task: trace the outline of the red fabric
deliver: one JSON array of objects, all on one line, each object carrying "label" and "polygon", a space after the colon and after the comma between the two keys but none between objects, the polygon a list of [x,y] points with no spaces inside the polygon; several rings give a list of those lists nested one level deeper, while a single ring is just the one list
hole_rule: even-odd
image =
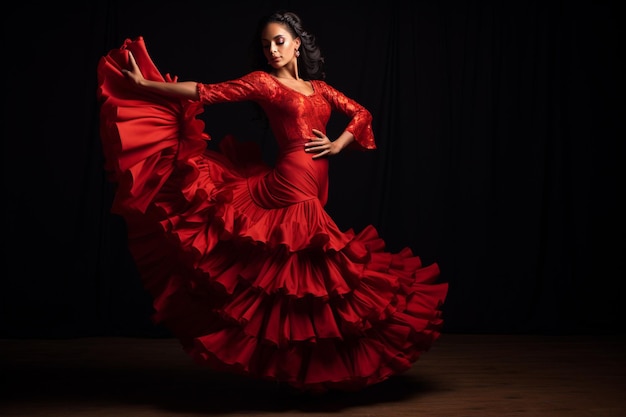
[{"label": "red fabric", "polygon": [[[398,253],[385,252],[385,244],[372,225],[359,232],[340,230],[324,209],[328,187],[328,160],[313,160],[303,147],[313,127],[324,131],[332,110],[342,112],[350,118],[348,128],[356,137],[355,148],[375,149],[370,112],[320,80],[313,81],[314,93],[308,97],[286,87],[265,72],[254,72],[230,82],[198,85],[199,102],[160,98],[132,88],[120,70],[128,65],[128,50],[132,51],[146,79],[176,82],[171,76],[162,77],[148,54],[142,37],[108,53],[99,63],[98,71],[102,142],[109,174],[118,187],[112,211],[124,217],[128,226],[129,245],[145,286],[154,297],[155,319],[165,324],[179,338],[186,351],[200,363],[254,377],[283,381],[302,390],[358,389],[404,371],[439,337],[442,322],[440,309],[447,293],[447,283],[438,282],[438,264],[426,266],[408,248]],[[206,104],[247,100],[256,101],[266,112],[281,151],[274,168],[262,163],[258,149],[229,137],[220,140],[221,152],[207,150],[203,122],[196,118]]]}]

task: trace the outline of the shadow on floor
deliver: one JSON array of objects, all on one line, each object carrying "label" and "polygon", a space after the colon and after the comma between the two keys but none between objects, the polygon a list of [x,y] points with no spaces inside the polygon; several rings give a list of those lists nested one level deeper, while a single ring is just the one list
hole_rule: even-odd
[{"label": "shadow on floor", "polygon": [[26,366],[13,363],[2,371],[7,381],[12,381],[3,391],[11,400],[53,404],[108,404],[149,405],[174,412],[202,413],[279,412],[294,410],[309,412],[337,412],[346,408],[406,400],[437,389],[436,383],[418,379],[410,375],[400,375],[357,392],[344,392],[330,391],[322,394],[300,393],[289,387],[278,383],[254,380],[234,375],[217,373],[203,368],[132,368],[61,366],[43,362],[38,365],[32,362]]}]

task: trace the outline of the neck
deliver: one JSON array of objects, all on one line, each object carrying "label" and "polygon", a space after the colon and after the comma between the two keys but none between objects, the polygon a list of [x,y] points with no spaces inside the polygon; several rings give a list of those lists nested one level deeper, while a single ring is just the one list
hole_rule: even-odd
[{"label": "neck", "polygon": [[286,65],[286,66],[273,70],[272,73],[275,77],[283,79],[288,79],[299,80],[297,65]]},{"label": "neck", "polygon": [[299,80],[299,78],[291,76],[287,76],[275,75],[274,73],[275,78],[284,79],[295,80]]},{"label": "neck", "polygon": [[299,80],[299,78],[296,73],[296,75],[286,72],[281,72],[273,71],[272,73],[276,78],[285,79]]}]

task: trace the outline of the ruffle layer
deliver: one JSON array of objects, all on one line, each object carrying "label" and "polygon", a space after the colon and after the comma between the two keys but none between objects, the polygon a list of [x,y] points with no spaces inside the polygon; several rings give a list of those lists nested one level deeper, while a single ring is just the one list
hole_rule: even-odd
[{"label": "ruffle layer", "polygon": [[184,165],[189,158],[202,152],[210,138],[204,131],[204,122],[195,116],[203,112],[203,106],[198,102],[165,98],[131,88],[121,69],[129,67],[128,52],[132,52],[146,79],[160,81],[177,82],[169,74],[162,76],[148,55],[143,38],[134,41],[127,40],[119,49],[112,51],[101,59],[98,65],[98,78],[99,82],[97,94],[101,102],[100,119],[100,131],[105,159],[105,167],[111,179],[119,185],[113,205],[113,211],[120,214],[130,211],[145,211],[178,163]]},{"label": "ruffle layer", "polygon": [[340,230],[315,199],[276,209],[261,208],[252,201],[246,182],[251,175],[262,175],[270,169],[262,163],[257,147],[227,137],[220,142],[221,152],[207,150],[203,123],[195,117],[203,110],[198,103],[165,99],[130,90],[121,69],[126,66],[130,49],[147,79],[177,81],[168,76],[162,77],[148,56],[142,37],[103,57],[98,68],[102,140],[107,169],[118,188],[112,210],[126,219],[129,245],[146,289],[153,295],[156,321],[163,322],[181,341],[186,351],[201,363],[255,377],[280,380],[301,389],[322,390],[330,388],[357,389],[406,370],[438,338],[442,324],[440,308],[447,294],[447,284],[436,282],[440,272],[436,263],[426,267],[409,249],[393,254],[385,251],[385,244],[371,225],[359,233]]},{"label": "ruffle layer", "polygon": [[184,260],[171,255],[166,234],[162,233],[162,244],[158,244],[158,235],[145,236],[146,240],[157,242],[155,250],[135,240],[131,247],[142,249],[141,253],[134,252],[147,287],[155,298],[155,319],[162,322],[182,341],[184,349],[199,363],[253,377],[282,381],[303,390],[358,389],[407,370],[439,337],[442,323],[440,308],[447,294],[447,285],[435,283],[439,275],[438,265],[423,266],[408,250],[395,254],[379,251],[380,238],[371,226],[353,238],[344,251],[334,253],[273,251],[261,246],[237,245],[231,241],[224,241],[216,246],[205,271],[186,269]]},{"label": "ruffle layer", "polygon": [[178,236],[182,246],[197,254],[199,267],[202,263],[202,258],[209,256],[216,243],[222,240],[237,240],[274,247],[284,246],[292,252],[321,247],[327,250],[340,250],[353,238],[353,231],[341,231],[316,198],[280,208],[265,208],[260,206],[251,198],[248,182],[249,174],[262,175],[270,169],[259,159],[249,157],[242,159],[229,159],[230,153],[237,149],[239,154],[260,155],[254,143],[238,142],[232,137],[225,137],[220,143],[221,154],[207,149],[201,156],[188,161],[185,174],[171,181],[153,201],[162,211],[162,224],[165,230]]}]

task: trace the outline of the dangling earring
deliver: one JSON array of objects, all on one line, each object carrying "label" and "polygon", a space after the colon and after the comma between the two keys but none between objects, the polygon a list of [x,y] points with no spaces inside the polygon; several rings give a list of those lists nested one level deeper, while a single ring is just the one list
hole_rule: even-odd
[{"label": "dangling earring", "polygon": [[298,57],[300,56],[300,53],[298,49],[296,49],[295,52],[295,56]]}]

